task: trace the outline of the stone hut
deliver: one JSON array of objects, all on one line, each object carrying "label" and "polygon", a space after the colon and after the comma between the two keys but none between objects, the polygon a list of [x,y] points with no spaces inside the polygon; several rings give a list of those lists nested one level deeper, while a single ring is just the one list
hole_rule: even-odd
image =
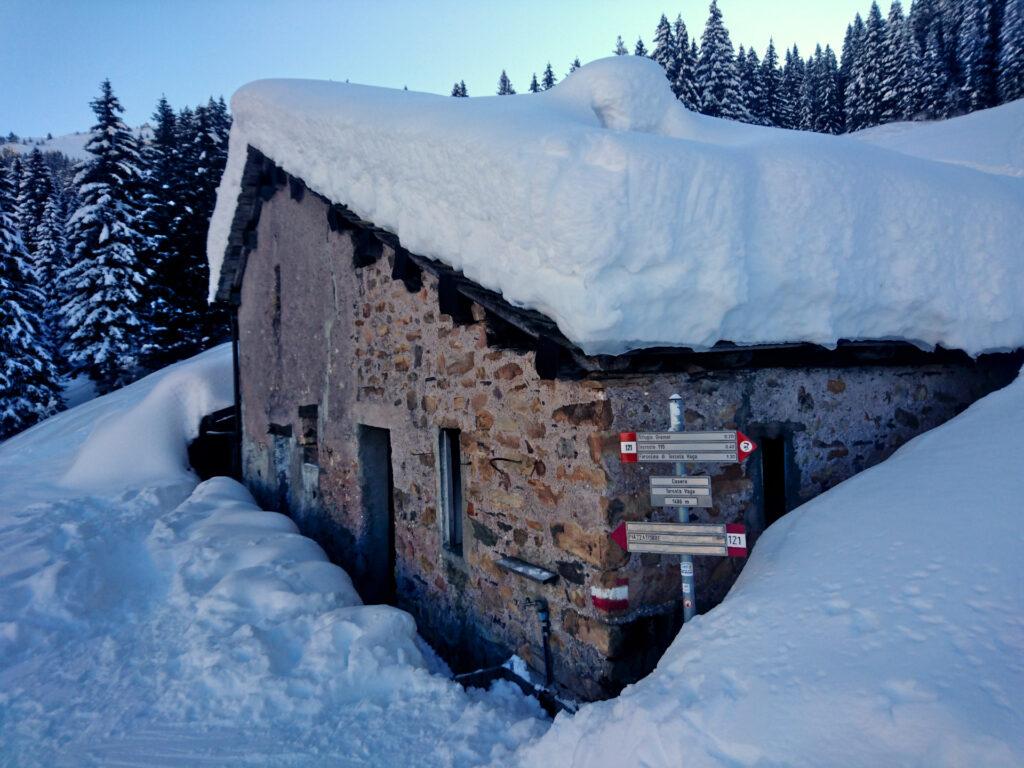
[{"label": "stone hut", "polygon": [[[1011,380],[1020,354],[969,355],[961,351],[882,340],[756,344],[719,343],[705,349],[646,347],[618,354],[587,353],[546,314],[512,302],[438,258],[409,251],[392,228],[361,218],[346,199],[329,199],[280,158],[261,153],[237,133],[231,151],[240,175],[228,201],[230,226],[216,283],[216,298],[234,307],[241,470],[246,484],[265,507],[285,511],[350,574],[365,601],[391,603],[413,614],[422,634],[458,672],[486,667],[517,653],[539,672],[544,669],[544,642],[536,608],[541,599],[551,609],[550,651],[556,685],[580,699],[606,698],[650,671],[680,626],[680,575],[677,557],[626,553],[608,537],[621,521],[674,519],[672,513],[649,505],[647,478],[666,466],[620,463],[619,432],[667,429],[669,395],[682,396],[687,430],[741,429],[761,445],[743,464],[704,464],[691,469],[711,476],[714,506],[696,511],[696,521],[745,523],[752,546],[764,529],[802,503],[882,460],[911,438],[950,419],[973,401]],[[744,564],[740,558],[695,557],[697,608],[707,611],[723,598]]]}]

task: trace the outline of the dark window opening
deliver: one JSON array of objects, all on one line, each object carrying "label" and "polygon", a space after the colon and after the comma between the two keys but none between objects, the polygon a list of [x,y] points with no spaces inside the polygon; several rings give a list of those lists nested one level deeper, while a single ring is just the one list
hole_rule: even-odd
[{"label": "dark window opening", "polygon": [[394,601],[396,559],[392,461],[389,430],[367,426],[358,425],[358,456],[360,468],[360,487],[364,518],[366,545],[363,549],[365,559],[360,570],[366,575],[359,586],[361,595],[367,604],[389,603]]},{"label": "dark window opening", "polygon": [[785,437],[761,438],[759,449],[761,455],[764,520],[764,524],[766,528],[779,519],[789,511],[786,494],[786,484]]},{"label": "dark window opening", "polygon": [[300,426],[299,444],[302,448],[302,457],[305,464],[319,465],[318,446],[318,408],[316,404],[309,405],[299,406],[298,411]]},{"label": "dark window opening", "polygon": [[440,504],[445,548],[454,553],[461,556],[463,552],[462,492],[460,433],[458,429],[441,429],[439,435],[440,499]]}]

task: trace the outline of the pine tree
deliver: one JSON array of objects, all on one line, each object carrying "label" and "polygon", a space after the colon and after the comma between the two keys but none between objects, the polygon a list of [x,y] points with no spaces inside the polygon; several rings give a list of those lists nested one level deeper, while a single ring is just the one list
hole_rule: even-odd
[{"label": "pine tree", "polygon": [[507,75],[505,70],[502,70],[498,83],[497,95],[515,95],[516,92],[510,80]]},{"label": "pine tree", "polygon": [[28,256],[15,225],[16,194],[9,167],[0,162],[0,440],[5,439],[59,410],[61,403],[58,377],[49,354],[47,344],[39,321],[43,300],[28,262]]},{"label": "pine tree", "polygon": [[677,72],[673,89],[686,108],[697,111],[699,102],[696,79],[696,66],[697,58],[696,45],[689,40],[688,31],[680,15],[678,15],[673,25],[673,33],[675,38],[677,57]]},{"label": "pine tree", "polygon": [[80,204],[69,222],[68,239],[72,252],[69,265],[59,277],[66,290],[60,313],[67,336],[66,357],[73,374],[87,373],[102,394],[131,381],[138,372],[140,352],[145,338],[143,292],[149,274],[138,256],[145,244],[137,228],[139,216],[134,196],[140,187],[139,162],[135,140],[119,115],[123,110],[108,81],[103,82],[100,96],[90,103],[97,117],[93,138],[85,145],[92,158],[83,162],[75,178]]},{"label": "pine tree", "polygon": [[798,47],[794,45],[792,49],[786,51],[782,75],[782,100],[781,98],[783,127],[794,129],[799,129],[802,123],[803,109],[803,94],[805,70],[805,65],[799,53]]},{"label": "pine tree", "polygon": [[679,53],[676,45],[676,41],[667,17],[663,14],[660,19],[655,31],[653,42],[654,47],[650,57],[662,66],[675,95],[679,98],[680,94],[676,89],[676,81],[679,65]]},{"label": "pine tree", "polygon": [[179,296],[182,275],[187,272],[183,247],[187,241],[184,230],[188,214],[185,206],[192,191],[190,180],[184,177],[183,158],[176,115],[166,99],[161,97],[152,116],[153,136],[142,151],[143,208],[138,227],[145,239],[146,244],[139,254],[140,262],[148,268],[152,275],[143,292],[153,337],[142,354],[147,368],[157,368],[184,357],[196,349],[195,339],[199,325],[199,318],[186,311],[187,297]]},{"label": "pine tree", "polygon": [[961,87],[960,100],[967,112],[994,106],[997,102],[997,52],[998,38],[995,32],[997,21],[993,0],[964,0],[957,51],[963,79]]},{"label": "pine tree", "polygon": [[909,95],[907,91],[911,76],[910,45],[911,36],[907,35],[907,23],[899,0],[893,0],[885,27],[885,34],[881,50],[879,94],[880,120],[883,123],[905,119],[909,113]]},{"label": "pine tree", "polygon": [[46,202],[52,191],[51,173],[38,147],[34,147],[21,166],[17,204],[17,219],[24,246],[29,254],[32,268],[37,269],[35,254],[37,247],[37,231],[41,223]]},{"label": "pine tree", "polygon": [[866,90],[867,85],[864,72],[867,53],[865,48],[867,31],[862,18],[857,13],[849,35],[844,43],[843,58],[841,72],[845,69],[844,110],[845,123],[847,131],[855,131],[868,125],[869,113]]},{"label": "pine tree", "polygon": [[541,88],[535,73],[533,73],[528,89],[530,93],[536,93],[540,92]]},{"label": "pine tree", "polygon": [[822,78],[820,71],[822,67],[822,50],[818,44],[814,54],[808,57],[804,67],[803,78],[800,89],[799,129],[810,131],[817,131],[816,127],[820,119],[822,106],[821,102]]},{"label": "pine tree", "polygon": [[760,125],[769,125],[765,112],[765,102],[761,63],[755,49],[751,46],[742,62],[741,77],[747,109],[751,122]]},{"label": "pine tree", "polygon": [[461,80],[454,83],[451,93],[451,96],[456,97],[468,97],[468,92],[464,82],[465,81]]},{"label": "pine tree", "polygon": [[881,98],[882,94],[881,81],[881,66],[884,55],[886,35],[885,21],[882,16],[877,2],[872,2],[865,26],[864,53],[862,70],[865,126],[878,125],[881,121]]},{"label": "pine tree", "polygon": [[634,56],[641,56],[645,57],[648,56],[648,51],[643,42],[641,37],[638,37],[636,44],[634,48]]},{"label": "pine tree", "polygon": [[784,128],[784,110],[783,105],[784,95],[782,91],[782,74],[779,69],[777,52],[771,39],[761,64],[761,75],[760,79],[763,104],[762,111],[765,124]]},{"label": "pine tree", "polygon": [[942,53],[941,38],[941,20],[936,19],[926,41],[926,46],[922,56],[920,88],[920,100],[922,113],[925,117],[934,119],[948,116],[950,109],[948,95],[950,91],[949,74],[945,58]]},{"label": "pine tree", "polygon": [[998,76],[998,93],[1001,103],[1024,97],[1024,0],[1006,0],[1000,35],[1000,46]]},{"label": "pine tree", "polygon": [[621,36],[621,35],[617,37],[616,44],[615,48],[613,52],[616,56],[626,55],[628,54],[628,50],[625,45]]},{"label": "pine tree", "polygon": [[43,300],[41,317],[50,354],[56,365],[62,365],[60,354],[66,339],[60,317],[60,310],[63,288],[59,276],[69,266],[65,230],[65,212],[63,199],[56,186],[46,202],[42,221],[38,229],[36,264],[37,285],[42,292]]},{"label": "pine tree", "polygon": [[839,68],[837,59],[831,46],[826,45],[822,61],[822,65],[819,69],[821,80],[819,91],[821,103],[821,112],[815,129],[821,133],[836,134],[842,133],[844,129],[842,104],[839,89]]},{"label": "pine tree", "polygon": [[569,74],[573,73],[582,66],[578,57],[572,61],[570,65]]},{"label": "pine tree", "polygon": [[541,81],[542,89],[546,91],[551,89],[555,85],[556,79],[550,62],[548,62],[543,73]]},{"label": "pine tree", "polygon": [[712,0],[709,9],[709,17],[702,37],[696,75],[700,97],[700,111],[708,115],[740,120],[750,120],[740,93],[733,47],[716,1]]}]

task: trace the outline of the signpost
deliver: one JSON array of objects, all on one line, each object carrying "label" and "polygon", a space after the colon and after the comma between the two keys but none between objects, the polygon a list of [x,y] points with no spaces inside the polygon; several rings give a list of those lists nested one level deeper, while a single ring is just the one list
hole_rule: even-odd
[{"label": "signpost", "polygon": [[738,430],[668,433],[643,432],[620,432],[620,458],[625,463],[648,462],[713,462],[732,463],[743,462],[756,448],[756,444]]},{"label": "signpost", "polygon": [[677,508],[679,523],[623,522],[610,536],[626,551],[681,555],[680,570],[683,599],[683,621],[689,621],[695,614],[695,588],[692,555],[719,555],[743,557],[747,554],[745,528],[738,524],[689,524],[689,508],[707,508],[712,506],[710,477],[687,477],[686,462],[738,463],[745,460],[758,446],[739,430],[684,432],[682,398],[674,393],[669,400],[670,427],[668,432],[620,432],[620,458],[623,463],[654,462],[671,462],[675,464],[675,474],[671,476],[654,476],[650,478],[651,502],[653,506]]},{"label": "signpost", "polygon": [[679,476],[651,476],[650,483],[651,502],[653,506],[680,506],[704,508],[710,508],[712,504],[710,477],[706,476],[683,477]]},{"label": "signpost", "polygon": [[631,552],[694,555],[711,555],[735,557],[747,557],[745,527],[741,524],[710,524],[655,522],[622,522],[611,535],[612,540],[625,550]]}]

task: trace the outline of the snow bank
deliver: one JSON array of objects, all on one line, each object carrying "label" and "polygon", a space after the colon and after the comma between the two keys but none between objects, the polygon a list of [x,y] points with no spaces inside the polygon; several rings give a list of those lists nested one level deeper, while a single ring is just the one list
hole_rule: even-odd
[{"label": "snow bank", "polygon": [[[974,353],[1024,346],[1024,288],[1019,223],[1024,217],[1024,181],[891,152],[861,140],[747,126],[688,113],[672,96],[659,66],[641,57],[615,57],[587,64],[548,92],[520,96],[460,99],[329,82],[272,79],[248,84],[235,94],[228,166],[221,184],[208,242],[213,285],[219,276],[248,145],[257,148],[318,192],[398,235],[410,250],[444,261],[513,302],[541,310],[588,352],[612,352],[659,344],[707,348],[722,339],[744,344],[805,341],[832,345],[840,339],[905,339],[926,347],[939,343]],[[1023,121],[1018,110],[1004,110],[993,132],[1019,133]]]},{"label": "snow bank", "polygon": [[952,119],[928,122],[906,122],[894,123],[863,130],[850,135],[855,139],[917,157],[960,165],[991,173],[1024,178],[1024,98],[1013,102]]},{"label": "snow bank", "polygon": [[78,452],[63,479],[65,485],[78,488],[108,487],[119,483],[135,487],[158,480],[191,475],[188,463],[187,446],[198,434],[199,422],[204,415],[229,406],[233,401],[232,362],[229,345],[224,344],[213,353],[202,356],[186,365],[166,369],[144,397],[127,410],[111,414],[98,422]]},{"label": "snow bank", "polygon": [[0,765],[37,766],[130,765],[365,765],[460,766],[510,762],[512,749],[543,732],[547,724],[538,706],[505,684],[487,692],[466,692],[448,678],[431,672],[439,663],[419,638],[410,615],[386,606],[362,606],[348,576],[283,515],[260,510],[244,487],[223,477],[198,485],[182,464],[185,444],[205,407],[224,406],[231,379],[229,349],[222,346],[48,420],[0,445]]},{"label": "snow bank", "polygon": [[545,737],[521,756],[521,765],[625,766],[783,765],[790,766],[1024,766],[1024,569],[1020,557],[1024,536],[1020,522],[1024,485],[1019,456],[1020,435],[1024,434],[1024,381],[1023,377],[1008,388],[989,396],[952,421],[914,440],[887,460],[790,513],[761,536],[737,584],[720,606],[685,627],[651,676],[623,692],[619,699],[586,707],[574,718],[559,718]]}]

